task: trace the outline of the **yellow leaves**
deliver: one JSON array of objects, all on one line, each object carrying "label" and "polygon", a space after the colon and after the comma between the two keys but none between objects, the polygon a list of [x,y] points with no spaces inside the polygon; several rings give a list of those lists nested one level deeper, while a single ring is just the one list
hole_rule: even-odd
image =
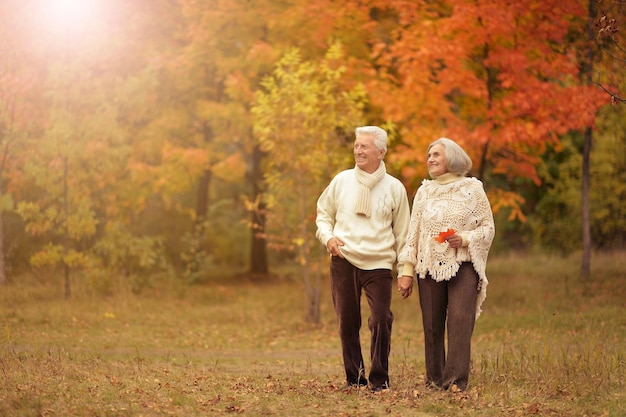
[{"label": "yellow leaves", "polygon": [[224,159],[216,163],[213,167],[213,172],[217,178],[218,177],[228,182],[234,182],[243,181],[245,174],[246,166],[242,154],[237,153],[227,157]]},{"label": "yellow leaves", "polygon": [[27,232],[33,235],[41,235],[52,229],[60,220],[58,210],[54,207],[50,207],[44,210],[37,203],[24,201],[19,203],[16,210],[25,221],[25,227]]},{"label": "yellow leaves", "polygon": [[489,197],[493,213],[495,214],[504,209],[511,209],[510,213],[508,217],[508,221],[518,220],[524,223],[527,219],[523,213],[521,205],[525,202],[525,199],[520,195],[516,193],[499,189],[497,189],[489,193]]},{"label": "yellow leaves", "polygon": [[336,42],[332,44],[331,44],[329,48],[326,53],[326,56],[325,56],[327,60],[340,60],[344,55],[343,47],[342,46],[341,42]]},{"label": "yellow leaves", "polygon": [[67,229],[68,237],[77,241],[85,237],[93,236],[96,232],[96,228],[98,221],[96,214],[89,207],[85,201],[85,204],[77,207],[75,211],[68,216],[67,220]]},{"label": "yellow leaves", "polygon": [[30,258],[30,263],[35,267],[54,266],[62,262],[66,265],[73,267],[86,266],[89,262],[87,255],[73,250],[66,251],[62,245],[58,245],[48,244]]},{"label": "yellow leaves", "polygon": [[163,147],[162,152],[162,163],[159,169],[159,177],[155,184],[156,188],[161,192],[170,193],[176,193],[190,189],[203,172],[208,166],[209,161],[208,152],[201,148],[183,148],[167,142]]},{"label": "yellow leaves", "polygon": [[95,234],[97,222],[95,213],[89,207],[89,203],[80,199],[72,202],[73,211],[67,215],[61,211],[57,206],[51,206],[44,208],[33,202],[20,202],[16,210],[24,220],[26,231],[34,235],[41,235],[51,231],[60,234],[67,233],[67,237],[77,240],[85,236],[90,236]]},{"label": "yellow leaves", "polygon": [[73,268],[84,266],[88,265],[89,263],[88,257],[85,253],[74,250],[69,250],[68,253],[63,256],[62,259],[65,264]]},{"label": "yellow leaves", "polygon": [[352,140],[354,128],[363,117],[363,110],[366,99],[365,89],[351,80],[344,79],[346,70],[341,59],[344,55],[340,43],[335,43],[327,51],[324,58],[317,61],[305,61],[298,49],[292,49],[282,58],[271,75],[262,81],[263,90],[259,92],[252,108],[254,119],[254,132],[262,148],[268,155],[264,179],[268,190],[264,195],[265,206],[269,209],[268,224],[270,247],[298,248],[302,251],[298,259],[301,265],[306,265],[309,254],[305,249],[307,241],[313,239],[312,225],[315,212],[315,201],[334,173],[350,165],[345,159],[351,155],[345,144]]},{"label": "yellow leaves", "polygon": [[56,265],[62,258],[63,249],[61,245],[55,245],[49,244],[41,250],[36,253],[31,257],[30,262],[32,266],[38,267],[42,267],[48,265]]}]

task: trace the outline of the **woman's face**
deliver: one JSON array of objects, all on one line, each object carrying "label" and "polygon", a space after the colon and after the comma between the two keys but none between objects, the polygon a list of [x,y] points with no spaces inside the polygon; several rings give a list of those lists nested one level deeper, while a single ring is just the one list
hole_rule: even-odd
[{"label": "woman's face", "polygon": [[445,147],[441,144],[436,144],[430,148],[428,152],[427,157],[428,170],[431,177],[435,178],[444,174],[448,172],[447,164],[447,160],[445,154]]}]

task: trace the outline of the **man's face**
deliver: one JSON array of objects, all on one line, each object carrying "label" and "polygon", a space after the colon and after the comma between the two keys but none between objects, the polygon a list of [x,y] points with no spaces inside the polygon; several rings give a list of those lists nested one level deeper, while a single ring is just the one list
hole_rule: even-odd
[{"label": "man's face", "polygon": [[374,139],[371,135],[357,135],[354,145],[354,154],[356,165],[362,170],[371,174],[372,173],[377,170],[384,155],[384,151],[380,150],[375,146]]}]

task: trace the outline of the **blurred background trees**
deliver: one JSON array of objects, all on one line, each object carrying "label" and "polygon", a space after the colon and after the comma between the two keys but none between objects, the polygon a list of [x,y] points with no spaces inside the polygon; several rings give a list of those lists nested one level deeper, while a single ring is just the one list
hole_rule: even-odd
[{"label": "blurred background trees", "polygon": [[[389,170],[405,182],[410,199],[426,174],[425,149],[430,141],[445,135],[459,141],[474,158],[474,174],[484,182],[498,221],[494,252],[527,250],[568,254],[583,250],[583,168],[586,129],[593,133],[589,170],[589,230],[592,250],[624,249],[626,181],[626,126],[622,98],[626,77],[619,17],[624,16],[624,2],[601,0],[593,16],[588,1],[436,1],[373,0],[354,2],[295,0],[287,3],[268,0],[140,0],[132,1],[6,0],[0,6],[0,223],[0,284],[10,282],[25,271],[37,271],[53,280],[63,270],[67,297],[74,281],[98,291],[114,291],[119,284],[138,292],[157,278],[195,284],[219,275],[265,277],[289,271],[289,265],[310,266],[309,253],[317,246],[313,233],[316,198],[334,173],[352,166],[351,151],[354,127],[363,124],[386,125],[392,139],[387,159]],[[294,278],[307,274],[301,269],[292,269]],[[93,6],[78,14],[80,3]]]}]

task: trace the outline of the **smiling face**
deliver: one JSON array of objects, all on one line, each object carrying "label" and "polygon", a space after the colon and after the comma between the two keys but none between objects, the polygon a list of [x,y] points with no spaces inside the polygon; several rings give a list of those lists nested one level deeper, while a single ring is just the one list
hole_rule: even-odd
[{"label": "smiling face", "polygon": [[430,148],[428,152],[427,157],[428,170],[431,177],[435,178],[444,174],[448,172],[446,155],[445,154],[445,147],[441,144],[436,144]]},{"label": "smiling face", "polygon": [[357,135],[354,145],[354,154],[356,165],[362,170],[371,174],[377,170],[384,156],[384,152],[376,147],[373,136],[369,135]]}]

